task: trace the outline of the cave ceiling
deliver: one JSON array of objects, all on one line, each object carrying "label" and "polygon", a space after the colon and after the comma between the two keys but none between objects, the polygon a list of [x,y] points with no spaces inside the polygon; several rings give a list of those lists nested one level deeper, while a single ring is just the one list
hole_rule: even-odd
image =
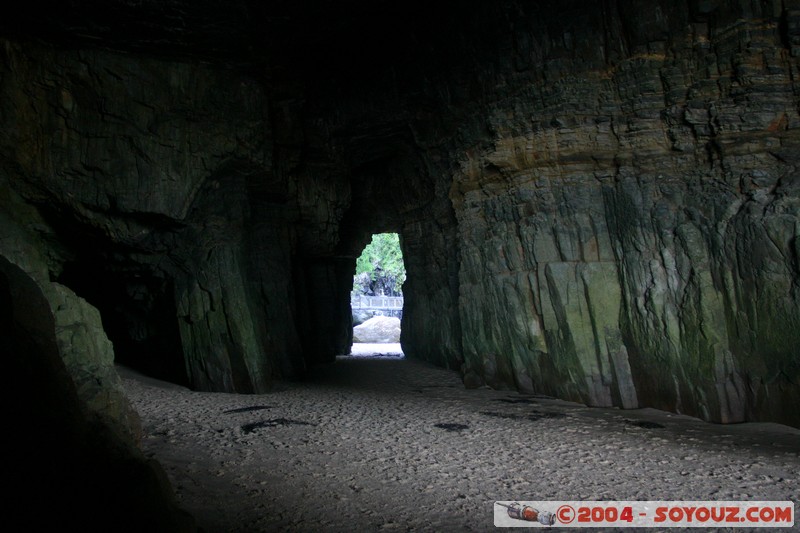
[{"label": "cave ceiling", "polygon": [[373,72],[387,65],[413,61],[415,54],[429,52],[434,45],[429,41],[446,39],[439,31],[459,13],[446,13],[443,6],[427,2],[401,2],[352,0],[274,1],[264,2],[252,0],[211,1],[165,0],[85,0],[58,2],[34,1],[16,7],[16,13],[5,16],[0,24],[0,32],[10,36],[40,39],[67,47],[94,47],[170,58],[191,59],[240,69],[266,80],[293,80],[323,77],[351,76]]}]

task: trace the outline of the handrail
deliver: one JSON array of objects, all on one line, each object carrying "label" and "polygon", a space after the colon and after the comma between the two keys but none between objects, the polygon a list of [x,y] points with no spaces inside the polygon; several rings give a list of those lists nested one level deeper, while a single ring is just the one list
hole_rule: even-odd
[{"label": "handrail", "polygon": [[360,295],[351,297],[351,309],[403,309],[403,297],[375,296],[368,296]]}]

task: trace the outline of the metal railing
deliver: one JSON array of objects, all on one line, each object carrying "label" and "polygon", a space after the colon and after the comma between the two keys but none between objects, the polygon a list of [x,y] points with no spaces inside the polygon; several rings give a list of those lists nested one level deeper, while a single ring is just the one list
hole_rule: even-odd
[{"label": "metal railing", "polygon": [[403,297],[373,296],[360,296],[351,296],[351,309],[370,309],[393,310],[401,310],[403,307]]}]

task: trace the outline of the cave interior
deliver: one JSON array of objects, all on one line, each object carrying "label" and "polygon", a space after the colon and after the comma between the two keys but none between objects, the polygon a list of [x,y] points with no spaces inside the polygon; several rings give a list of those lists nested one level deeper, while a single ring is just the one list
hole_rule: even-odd
[{"label": "cave interior", "polygon": [[[355,260],[373,233],[398,232],[407,269],[401,343],[406,356],[459,372],[467,388],[487,387],[542,394],[599,407],[652,407],[722,423],[766,421],[800,427],[800,85],[800,3],[794,0],[729,0],[477,1],[449,5],[428,2],[294,1],[79,0],[54,3],[33,0],[5,8],[0,24],[0,255],[3,334],[21,376],[17,384],[46,394],[30,416],[65,415],[46,423],[64,436],[64,454],[77,453],[88,423],[110,430],[97,439],[136,441],[137,423],[113,368],[114,362],[199,391],[263,393],[349,351],[353,333],[349,299]],[[167,491],[155,467],[140,457],[140,482],[151,492]]]}]

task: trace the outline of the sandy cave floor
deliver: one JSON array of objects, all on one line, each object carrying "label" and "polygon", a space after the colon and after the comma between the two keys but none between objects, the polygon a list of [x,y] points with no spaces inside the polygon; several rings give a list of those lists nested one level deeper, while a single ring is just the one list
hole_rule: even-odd
[{"label": "sandy cave floor", "polygon": [[280,391],[259,396],[195,392],[120,369],[127,392],[142,418],[144,452],[160,461],[172,482],[181,505],[193,514],[206,533],[292,531],[493,531],[493,500],[792,500],[800,503],[800,431],[785,426],[765,423],[721,426],[651,409],[627,411],[587,407],[569,402],[491,389],[465,390],[457,374],[398,356],[380,358],[340,357],[334,365],[315,370],[306,381],[284,385]]}]

